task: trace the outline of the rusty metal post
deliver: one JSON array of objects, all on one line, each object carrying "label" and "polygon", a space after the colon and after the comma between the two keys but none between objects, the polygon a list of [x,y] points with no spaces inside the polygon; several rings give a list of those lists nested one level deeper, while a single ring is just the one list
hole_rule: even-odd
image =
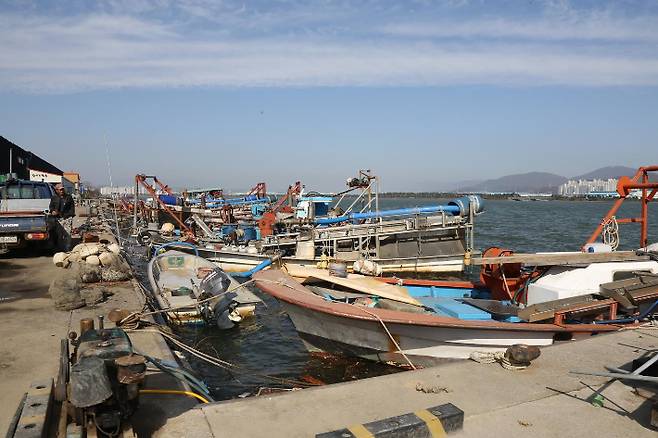
[{"label": "rusty metal post", "polygon": [[139,175],[136,175],[135,178],[134,202],[133,209],[133,233],[137,233],[137,216],[139,192]]},{"label": "rusty metal post", "polygon": [[[606,215],[601,221],[596,229],[589,238],[585,244],[586,245],[595,242],[603,230],[604,224],[613,216],[614,216],[623,203],[627,195],[627,194],[620,178],[617,189],[620,197],[613,205]],[[633,182],[637,182],[637,181],[643,173],[643,168],[639,169],[631,180]]]},{"label": "rusty metal post", "polygon": [[611,217],[615,215],[617,211],[621,206],[625,199],[625,197],[622,197],[616,201],[606,215],[601,221],[596,229],[589,238],[586,243],[586,245],[595,242],[601,233],[603,229],[604,225]]},{"label": "rusty metal post", "polygon": [[648,203],[652,201],[658,192],[658,182],[651,182],[648,173],[658,171],[658,166],[647,166],[640,167],[633,178],[629,178],[624,176],[619,179],[617,186],[617,192],[619,193],[620,199],[615,202],[613,206],[590,237],[585,244],[594,243],[601,233],[605,224],[614,215],[633,189],[637,190],[641,190],[641,213],[639,218],[621,218],[617,219],[617,223],[628,223],[639,222],[641,226],[640,237],[640,247],[645,248],[648,244]]},{"label": "rusty metal post", "polygon": [[[643,248],[648,246],[648,204],[649,200],[647,194],[647,187],[643,188],[642,187],[641,209],[641,216],[642,220],[641,224],[640,247]],[[644,184],[649,184],[649,179],[648,174],[646,170],[643,171],[642,182]]]}]

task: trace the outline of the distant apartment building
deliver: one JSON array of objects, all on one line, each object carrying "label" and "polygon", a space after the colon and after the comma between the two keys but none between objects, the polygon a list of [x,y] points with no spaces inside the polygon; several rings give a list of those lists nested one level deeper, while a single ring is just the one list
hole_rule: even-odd
[{"label": "distant apartment building", "polygon": [[573,196],[584,196],[593,193],[598,193],[615,192],[616,190],[618,179],[609,178],[611,179],[575,180],[570,180],[559,186],[558,191],[559,195],[568,197]]},{"label": "distant apartment building", "polygon": [[134,187],[130,186],[116,187],[105,186],[100,188],[100,194],[106,196],[117,195],[121,196],[128,195],[133,195],[134,191]]}]

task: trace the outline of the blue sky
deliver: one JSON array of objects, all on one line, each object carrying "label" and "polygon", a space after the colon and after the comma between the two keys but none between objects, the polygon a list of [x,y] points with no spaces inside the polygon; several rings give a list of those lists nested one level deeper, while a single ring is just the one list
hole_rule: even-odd
[{"label": "blue sky", "polygon": [[204,0],[48,1],[4,1],[0,5],[0,134],[66,169],[79,169],[84,178],[101,185],[108,182],[105,143],[107,138],[115,184],[127,184],[136,172],[153,173],[175,186],[219,185],[240,191],[263,179],[276,191],[299,179],[317,190],[339,190],[344,180],[360,168],[370,168],[382,176],[384,190],[442,190],[458,182],[537,170],[572,176],[609,164],[634,166],[657,162],[658,154],[658,2],[652,1],[358,1],[208,1]]}]

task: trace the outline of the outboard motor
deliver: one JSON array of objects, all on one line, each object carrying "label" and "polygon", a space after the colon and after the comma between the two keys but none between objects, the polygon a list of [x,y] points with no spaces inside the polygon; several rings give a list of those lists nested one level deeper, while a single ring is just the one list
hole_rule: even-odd
[{"label": "outboard motor", "polygon": [[219,329],[229,329],[233,327],[235,322],[240,322],[234,320],[233,311],[236,306],[235,302],[233,301],[238,295],[234,292],[229,292],[222,295],[217,301],[213,308],[216,325]]},{"label": "outboard motor", "polygon": [[202,313],[207,322],[214,322],[219,329],[229,329],[233,327],[235,322],[239,322],[234,311],[238,304],[234,301],[237,296],[236,292],[227,292],[231,284],[231,278],[222,270],[217,268],[203,278],[199,286],[200,291],[199,300],[205,300],[214,296],[220,296],[216,301],[208,301],[203,304]]}]

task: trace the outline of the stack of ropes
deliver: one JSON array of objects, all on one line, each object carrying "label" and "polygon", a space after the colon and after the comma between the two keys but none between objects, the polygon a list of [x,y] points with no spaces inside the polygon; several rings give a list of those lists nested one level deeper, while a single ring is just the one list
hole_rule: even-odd
[{"label": "stack of ropes", "polygon": [[611,247],[613,251],[617,249],[619,245],[619,230],[618,223],[615,216],[613,216],[603,224],[602,237],[603,242]]},{"label": "stack of ropes", "polygon": [[504,369],[517,371],[526,369],[530,364],[530,362],[518,362],[514,361],[507,355],[505,351],[487,352],[477,352],[477,351],[470,354],[469,358],[479,363],[485,364],[489,364],[498,362]]}]

